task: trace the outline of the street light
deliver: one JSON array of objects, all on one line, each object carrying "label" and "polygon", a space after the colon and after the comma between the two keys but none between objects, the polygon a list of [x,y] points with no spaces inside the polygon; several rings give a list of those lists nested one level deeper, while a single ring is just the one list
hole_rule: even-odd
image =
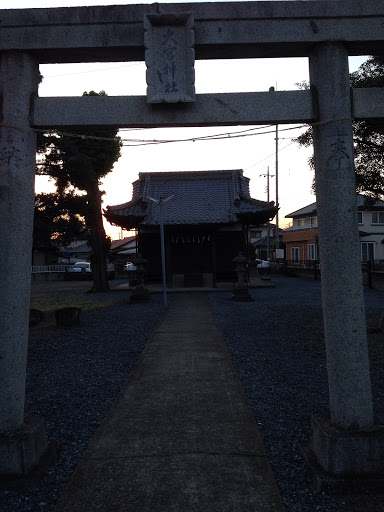
[{"label": "street light", "polygon": [[[275,164],[276,186],[276,240],[276,260],[279,252],[279,215],[278,211],[279,207],[278,196],[278,139],[278,124],[276,124],[275,131]],[[269,89],[269,92],[273,92],[277,89],[277,85],[276,84],[276,89],[272,85]]]},{"label": "street light", "polygon": [[163,205],[174,197],[173,194],[165,199],[164,200],[161,196],[158,200],[149,196],[148,195],[148,199],[159,205],[160,221],[160,228],[161,250],[162,270],[163,290],[163,300],[165,308],[167,306],[166,283],[166,274],[165,255],[164,232],[163,208]]}]

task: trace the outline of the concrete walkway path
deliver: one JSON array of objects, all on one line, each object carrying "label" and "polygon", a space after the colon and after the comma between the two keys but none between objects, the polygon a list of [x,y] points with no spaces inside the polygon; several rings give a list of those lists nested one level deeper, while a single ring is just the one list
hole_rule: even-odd
[{"label": "concrete walkway path", "polygon": [[174,296],[162,322],[155,332],[138,366],[128,379],[84,454],[54,511],[63,512],[280,512],[285,511],[254,416],[231,362],[207,294],[203,293],[186,293]]}]

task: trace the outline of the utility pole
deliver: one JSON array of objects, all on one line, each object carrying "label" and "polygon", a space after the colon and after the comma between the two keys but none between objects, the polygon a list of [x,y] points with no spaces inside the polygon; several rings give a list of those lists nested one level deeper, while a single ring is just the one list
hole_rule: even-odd
[{"label": "utility pole", "polygon": [[276,256],[279,249],[279,213],[278,208],[279,210],[278,191],[278,139],[278,126],[276,123],[275,149],[275,162],[276,184],[276,209],[277,207],[276,216]]},{"label": "utility pole", "polygon": [[[270,175],[269,169],[269,165],[267,168],[267,174],[262,174],[258,176],[263,177],[267,177],[267,200],[269,203],[270,199],[270,177],[274,177],[274,175]],[[267,259],[269,262],[270,256],[270,227],[269,222],[268,220],[267,233]]]}]

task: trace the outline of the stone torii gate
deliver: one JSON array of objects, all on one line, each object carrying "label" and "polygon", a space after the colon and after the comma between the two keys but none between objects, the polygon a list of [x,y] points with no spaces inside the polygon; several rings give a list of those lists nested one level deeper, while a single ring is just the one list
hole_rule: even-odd
[{"label": "stone torii gate", "polygon": [[[375,0],[314,0],[306,1],[164,4],[16,10],[0,10],[0,296],[0,474],[25,476],[39,461],[47,446],[42,419],[24,419],[25,374],[27,353],[36,140],[36,128],[58,128],[73,125],[112,125],[122,127],[199,126],[300,123],[314,123],[314,143],[318,213],[321,247],[323,304],[331,413],[325,418],[313,418],[311,441],[301,447],[309,466],[319,474],[339,476],[356,474],[359,479],[384,470],[384,443],[382,431],[374,423],[370,382],[356,207],[352,130],[352,120],[384,117],[384,91],[380,89],[349,89],[348,55],[384,54],[384,4]],[[194,95],[194,59],[255,58],[309,57],[311,91],[237,93]],[[38,98],[38,63],[138,61],[147,61],[148,96],[124,97]],[[169,74],[159,79],[166,63]],[[174,42],[164,50],[161,46],[172,38]]]}]

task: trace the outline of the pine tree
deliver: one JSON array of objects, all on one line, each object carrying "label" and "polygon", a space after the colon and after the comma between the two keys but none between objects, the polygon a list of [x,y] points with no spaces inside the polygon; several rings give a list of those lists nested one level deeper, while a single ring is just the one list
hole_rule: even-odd
[{"label": "pine tree", "polygon": [[[109,289],[106,269],[107,265],[107,255],[109,250],[110,242],[105,233],[102,214],[102,197],[103,193],[100,189],[100,179],[106,176],[112,169],[114,164],[120,156],[121,140],[117,135],[118,127],[92,126],[68,127],[62,133],[53,131],[40,138],[40,152],[41,160],[38,167],[40,173],[49,174],[55,181],[58,194],[62,196],[71,190],[82,191],[86,192],[86,199],[85,220],[89,236],[88,244],[90,249],[94,291],[105,291]],[[104,91],[97,93],[92,91],[86,92],[82,96],[106,96]]]}]

